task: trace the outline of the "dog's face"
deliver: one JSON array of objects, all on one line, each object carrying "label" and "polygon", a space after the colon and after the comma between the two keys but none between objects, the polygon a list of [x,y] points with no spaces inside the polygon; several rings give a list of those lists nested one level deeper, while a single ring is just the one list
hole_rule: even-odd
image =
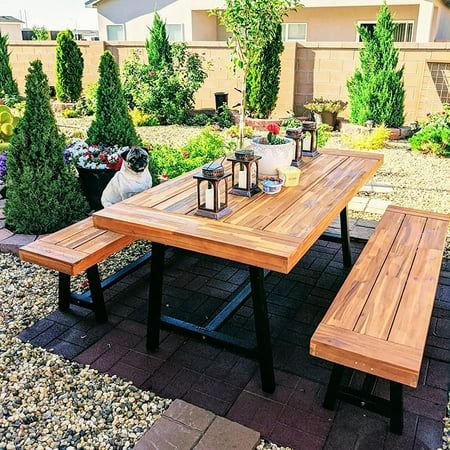
[{"label": "dog's face", "polygon": [[128,168],[134,172],[138,173],[143,172],[147,168],[148,164],[148,155],[147,151],[141,148],[137,147],[131,147],[122,153],[122,156]]}]

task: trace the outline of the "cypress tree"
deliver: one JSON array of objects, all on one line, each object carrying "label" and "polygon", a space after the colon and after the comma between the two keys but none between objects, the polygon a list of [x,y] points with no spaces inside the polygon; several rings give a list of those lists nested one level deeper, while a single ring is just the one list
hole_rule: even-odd
[{"label": "cypress tree", "polygon": [[10,55],[8,51],[8,35],[3,35],[0,31],[0,97],[4,97],[5,95],[12,96],[18,96],[19,94],[17,83],[13,77],[9,59]]},{"label": "cypress tree", "polygon": [[153,25],[150,31],[150,38],[146,40],[146,48],[149,66],[154,71],[158,71],[166,67],[170,68],[172,60],[171,53],[171,48],[166,29],[166,25],[157,12],[154,15]]},{"label": "cypress tree", "polygon": [[251,62],[249,72],[247,76],[247,109],[250,116],[260,118],[268,118],[275,107],[279,90],[281,67],[281,61],[280,56],[284,48],[282,40],[282,29],[280,24],[273,39],[267,42],[262,50],[254,52],[250,57]]},{"label": "cypress tree", "polygon": [[404,100],[403,67],[397,70],[399,51],[394,46],[394,38],[395,26],[388,8],[385,3],[381,8],[377,17],[377,22],[373,33],[362,27],[358,29],[363,43],[363,47],[360,52],[360,68],[356,70],[352,78],[348,80],[347,85],[349,93],[351,112],[350,121],[363,125],[367,120],[373,120],[378,124],[384,124],[390,127],[397,127],[403,125],[404,115]]},{"label": "cypress tree", "polygon": [[7,180],[8,194],[5,208],[6,224],[17,232],[39,234],[53,232],[82,218],[87,210],[87,204],[80,191],[77,180],[70,166],[64,163],[63,154],[65,143],[63,136],[59,132],[50,104],[48,79],[43,71],[41,61],[37,60],[31,63],[26,80],[26,102],[24,115],[15,129],[7,157],[8,169]]},{"label": "cypress tree", "polygon": [[117,64],[110,51],[105,51],[101,57],[99,69],[99,79],[96,100],[96,111],[94,119],[87,133],[89,144],[112,146],[116,145],[121,146],[127,146],[138,145],[140,142],[130,116],[122,88]]},{"label": "cypress tree", "polygon": [[56,51],[56,95],[59,100],[65,102],[75,102],[79,100],[82,90],[82,79],[84,66],[84,62],[81,51],[76,42],[73,34],[69,29],[68,30],[58,33]]}]

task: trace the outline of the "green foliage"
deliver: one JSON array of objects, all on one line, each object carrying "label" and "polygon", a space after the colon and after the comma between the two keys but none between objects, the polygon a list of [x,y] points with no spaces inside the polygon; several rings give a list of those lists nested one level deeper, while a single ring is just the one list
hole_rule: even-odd
[{"label": "green foliage", "polygon": [[4,98],[5,96],[18,97],[19,93],[17,83],[14,79],[12,74],[12,70],[10,64],[10,54],[8,51],[8,35],[0,33],[0,98]]},{"label": "green foliage", "polygon": [[118,67],[110,51],[105,51],[101,58],[99,70],[99,80],[97,92],[97,105],[95,117],[88,131],[88,143],[91,144],[110,146],[116,145],[120,147],[126,146],[139,145],[140,141],[132,122],[123,93],[119,75]]},{"label": "green foliage", "polygon": [[150,31],[150,37],[146,41],[145,45],[148,59],[148,64],[151,70],[156,71],[166,68],[170,68],[172,60],[171,47],[169,42],[165,23],[156,11],[154,15],[153,25]]},{"label": "green foliage", "polygon": [[81,117],[81,114],[74,108],[64,108],[66,109],[62,110],[61,115],[65,118],[76,118]]},{"label": "green foliage", "polygon": [[154,115],[145,113],[135,108],[129,112],[135,127],[150,126],[155,126],[159,125],[159,121],[157,117]]},{"label": "green foliage", "polygon": [[26,78],[26,104],[24,116],[17,125],[11,141],[11,147],[8,151],[8,169],[7,180],[8,196],[5,208],[6,222],[15,232],[39,234],[52,232],[83,218],[87,210],[87,204],[80,191],[77,180],[70,166],[65,165],[63,160],[64,138],[59,133],[50,104],[48,81],[40,61],[33,61]]},{"label": "green foliage", "polygon": [[390,130],[383,125],[376,127],[370,131],[366,131],[350,135],[342,135],[342,139],[349,147],[353,149],[364,150],[374,150],[381,149],[385,147],[390,135]]},{"label": "green foliage", "polygon": [[336,114],[340,112],[346,108],[348,103],[340,100],[335,100],[325,99],[322,97],[318,98],[314,98],[310,103],[304,105],[304,108],[312,112],[317,113],[328,112]]},{"label": "green foliage", "polygon": [[43,26],[41,27],[36,26],[32,28],[33,35],[32,36],[32,40],[41,41],[49,40],[50,36],[50,34],[48,30]]},{"label": "green foliage", "polygon": [[69,30],[58,33],[56,51],[56,95],[58,99],[63,102],[75,102],[79,100],[82,90],[82,79],[84,66],[84,62],[81,51],[76,42],[73,33]]},{"label": "green foliage", "polygon": [[[233,138],[238,138],[240,133],[239,127],[236,125],[232,125],[228,130],[228,135]],[[254,131],[252,127],[247,125],[244,129],[244,137],[247,138],[252,138],[254,135]]]},{"label": "green foliage", "polygon": [[281,126],[285,128],[297,128],[301,126],[302,125],[302,121],[296,117],[295,113],[291,111],[290,115],[281,122]]},{"label": "green foliage", "polygon": [[5,105],[0,105],[0,143],[6,143],[10,142],[11,138],[12,138],[14,129],[19,122],[19,118],[14,116],[13,111]]},{"label": "green foliage", "polygon": [[377,124],[384,124],[389,127],[397,127],[402,125],[404,120],[404,99],[403,68],[397,69],[398,64],[399,52],[394,46],[394,36],[395,26],[388,8],[385,3],[380,9],[375,28],[373,33],[362,27],[358,29],[364,46],[360,51],[360,67],[347,82],[351,108],[350,121],[363,125],[368,120],[372,120]]},{"label": "green foliage", "polygon": [[277,31],[272,40],[267,41],[261,50],[254,51],[250,58],[250,68],[247,77],[246,99],[248,115],[258,118],[268,118],[276,105],[279,89],[281,66],[280,56],[284,48],[282,40],[282,31],[281,24],[279,24]]},{"label": "green foliage", "polygon": [[191,126],[200,126],[213,125],[221,129],[226,129],[231,127],[234,123],[234,117],[230,109],[227,105],[222,105],[214,114],[210,115],[203,113],[199,113],[193,114],[189,116],[185,123]]},{"label": "green foliage", "polygon": [[206,163],[217,159],[234,150],[236,146],[231,142],[227,143],[222,135],[210,127],[206,127],[202,132],[190,139],[186,145],[181,148],[174,149],[166,145],[158,145],[151,148],[149,153],[150,159],[150,170],[154,181],[157,182],[162,177],[173,178],[193,169],[197,168]]},{"label": "green foliage", "polygon": [[325,124],[321,124],[318,128],[318,135],[317,144],[319,148],[321,148],[325,147],[329,139],[331,138],[333,129],[330,125]]}]

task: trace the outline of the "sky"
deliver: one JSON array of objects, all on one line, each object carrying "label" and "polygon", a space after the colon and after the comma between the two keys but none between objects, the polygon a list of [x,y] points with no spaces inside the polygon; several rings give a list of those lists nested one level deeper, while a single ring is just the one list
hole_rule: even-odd
[{"label": "sky", "polygon": [[74,29],[87,29],[98,30],[96,10],[92,8],[84,8],[85,0],[0,0],[0,15],[10,15],[25,21],[25,10],[29,27],[38,26],[44,26],[49,29],[58,30],[67,28]]}]

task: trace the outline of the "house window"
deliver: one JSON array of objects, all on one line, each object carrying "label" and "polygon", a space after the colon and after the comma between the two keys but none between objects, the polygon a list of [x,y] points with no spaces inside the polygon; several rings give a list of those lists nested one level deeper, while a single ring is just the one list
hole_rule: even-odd
[{"label": "house window", "polygon": [[284,23],[282,26],[282,39],[285,41],[306,41],[307,31],[307,23]]},{"label": "house window", "polygon": [[166,24],[166,28],[168,36],[169,41],[173,42],[178,41],[184,41],[184,33],[183,24]]},{"label": "house window", "polygon": [[[413,21],[394,21],[395,28],[394,33],[394,42],[412,42],[413,31],[414,23]],[[376,22],[364,22],[357,25],[366,29],[371,33],[373,33],[375,28]],[[358,40],[361,42],[361,36],[357,33]]]},{"label": "house window", "polygon": [[124,41],[125,39],[125,32],[124,25],[120,24],[121,25],[108,25],[106,26],[107,34],[107,40],[110,41]]}]

